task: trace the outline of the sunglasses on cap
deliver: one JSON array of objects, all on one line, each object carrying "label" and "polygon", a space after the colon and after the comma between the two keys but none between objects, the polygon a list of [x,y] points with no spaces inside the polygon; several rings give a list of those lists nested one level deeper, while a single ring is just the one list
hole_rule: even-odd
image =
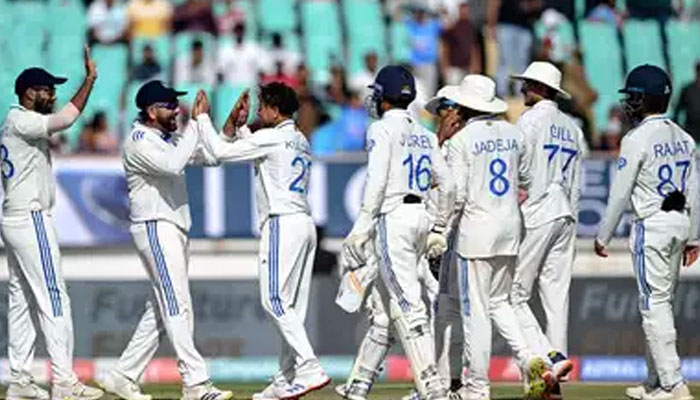
[{"label": "sunglasses on cap", "polygon": [[165,108],[169,110],[174,110],[178,108],[179,104],[176,102],[156,102],[151,105],[152,107],[161,108]]},{"label": "sunglasses on cap", "polygon": [[443,99],[437,108],[438,113],[439,112],[445,110],[453,109],[457,109],[458,108],[458,104],[451,100],[447,99]]}]

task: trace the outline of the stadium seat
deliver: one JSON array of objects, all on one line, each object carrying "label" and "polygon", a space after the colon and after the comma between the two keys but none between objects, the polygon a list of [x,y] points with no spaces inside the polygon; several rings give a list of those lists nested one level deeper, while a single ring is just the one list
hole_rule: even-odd
[{"label": "stadium seat", "polygon": [[258,0],[258,16],[260,28],[265,31],[271,32],[280,31],[290,31],[295,29],[297,24],[295,6],[295,0]]},{"label": "stadium seat", "polygon": [[144,37],[136,37],[132,39],[131,47],[132,61],[135,65],[142,61],[142,52],[143,48],[146,44],[150,44],[154,50],[155,56],[161,65],[162,70],[169,71],[172,59],[171,44],[170,36],[165,35],[156,38]]},{"label": "stadium seat", "polygon": [[623,84],[623,74],[621,51],[615,27],[601,23],[582,21],[579,25],[580,44],[583,54],[583,60],[586,71],[586,75],[590,83],[599,94],[599,98],[594,107],[595,123],[598,128],[603,128],[607,122],[607,117],[610,107],[618,102],[619,96],[617,91]]},{"label": "stadium seat", "polygon": [[92,56],[99,69],[98,71],[102,79],[98,79],[95,84],[92,95],[87,107],[86,115],[91,116],[97,111],[102,110],[107,111],[107,116],[110,126],[115,126],[117,121],[119,106],[121,95],[127,81],[127,68],[128,48],[124,45],[95,45],[92,49]]},{"label": "stadium seat", "polygon": [[694,79],[694,66],[696,62],[700,62],[700,44],[697,42],[700,37],[700,23],[696,22],[691,22],[669,21],[666,26],[666,30],[668,42],[667,46],[670,66],[670,70],[674,87],[674,104],[677,99],[683,86]]},{"label": "stadium seat", "polygon": [[217,88],[214,93],[212,110],[214,114],[214,122],[217,129],[222,127],[231,109],[240,95],[241,95],[246,88],[242,86],[234,86],[223,83]]},{"label": "stadium seat", "polygon": [[406,26],[403,21],[393,21],[390,26],[391,46],[391,56],[394,61],[398,63],[402,63],[410,61],[411,53],[408,34]]},{"label": "stadium seat", "polygon": [[61,21],[58,23],[48,24],[48,30],[51,36],[55,35],[66,36],[80,36],[85,37],[85,33],[87,29],[87,16],[83,0],[48,0],[47,11],[53,21]]},{"label": "stadium seat", "polygon": [[333,2],[324,2],[306,1],[301,4],[301,19],[304,32],[304,41],[306,52],[306,62],[312,74],[313,81],[324,83],[328,77],[328,69],[333,62],[342,63],[343,57],[342,35],[341,36],[337,4]]},{"label": "stadium seat", "polygon": [[348,32],[348,73],[351,75],[362,68],[365,54],[369,52],[374,52],[378,55],[380,59],[384,59],[386,55],[385,29],[381,10],[381,6],[377,0],[343,0],[343,11]]},{"label": "stadium seat", "polygon": [[623,34],[628,72],[637,66],[644,64],[653,64],[665,69],[666,67],[663,56],[661,33],[659,23],[653,20],[636,20],[632,19],[624,23],[623,30]]},{"label": "stadium seat", "polygon": [[44,60],[43,48],[45,37],[45,33],[42,27],[46,26],[47,10],[45,3],[37,1],[19,1],[8,3],[8,6],[10,12],[9,27],[5,34],[9,34],[6,44],[7,53],[3,54],[3,62],[10,62],[9,69],[15,75],[24,68],[35,65],[44,65]]}]

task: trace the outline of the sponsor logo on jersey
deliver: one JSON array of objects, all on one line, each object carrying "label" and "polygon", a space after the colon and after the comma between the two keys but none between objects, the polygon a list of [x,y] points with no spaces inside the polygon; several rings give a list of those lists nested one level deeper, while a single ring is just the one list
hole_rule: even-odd
[{"label": "sponsor logo on jersey", "polygon": [[617,162],[617,169],[620,170],[624,168],[626,166],[627,162],[626,158],[622,157],[620,157]]}]

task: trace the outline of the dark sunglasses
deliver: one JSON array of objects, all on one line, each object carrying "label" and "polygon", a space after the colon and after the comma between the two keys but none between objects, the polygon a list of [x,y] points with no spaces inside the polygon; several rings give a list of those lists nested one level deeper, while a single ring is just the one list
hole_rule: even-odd
[{"label": "dark sunglasses", "polygon": [[180,106],[177,102],[156,102],[158,103],[153,103],[152,106],[158,108],[165,108],[169,110],[174,110],[178,108]]},{"label": "dark sunglasses", "polygon": [[458,104],[453,101],[447,99],[443,99],[440,103],[436,110],[439,112],[445,110],[453,109],[457,109],[458,108]]}]

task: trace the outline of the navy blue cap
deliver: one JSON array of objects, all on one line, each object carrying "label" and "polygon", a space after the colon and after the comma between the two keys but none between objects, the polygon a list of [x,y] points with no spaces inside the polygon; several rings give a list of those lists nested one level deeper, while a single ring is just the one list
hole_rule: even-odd
[{"label": "navy blue cap", "polygon": [[27,88],[38,86],[53,86],[62,84],[66,82],[67,78],[54,76],[44,69],[37,67],[34,67],[23,70],[15,80],[15,94],[21,96]]},{"label": "navy blue cap", "polygon": [[161,80],[152,80],[141,86],[136,95],[135,102],[139,109],[144,109],[155,103],[164,102],[173,102],[177,101],[177,97],[188,93],[184,91],[178,91],[172,88],[165,86]]},{"label": "navy blue cap", "polygon": [[378,73],[373,84],[372,83],[369,87],[379,92],[382,97],[394,100],[402,99],[413,100],[416,96],[415,80],[410,71],[401,66],[395,65],[389,65],[382,68]]},{"label": "navy blue cap", "polygon": [[635,67],[627,76],[625,87],[619,90],[620,93],[637,93],[653,95],[670,95],[672,90],[672,85],[669,76],[662,68],[648,64]]}]

